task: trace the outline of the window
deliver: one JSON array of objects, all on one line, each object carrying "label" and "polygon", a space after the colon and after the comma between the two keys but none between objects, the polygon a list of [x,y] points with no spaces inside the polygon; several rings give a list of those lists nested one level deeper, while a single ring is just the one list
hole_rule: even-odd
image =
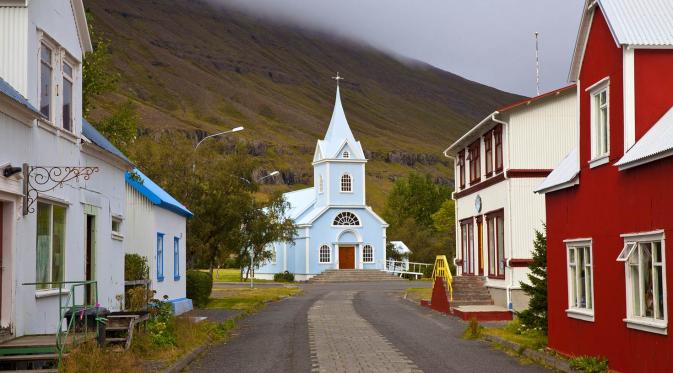
[{"label": "window", "polygon": [[44,284],[35,286],[38,289],[46,289],[57,288],[57,284],[52,283],[64,281],[65,232],[65,216],[66,208],[59,206],[38,202],[37,211],[36,261],[36,282]]},{"label": "window", "polygon": [[480,181],[481,171],[480,148],[480,141],[478,140],[470,146],[469,150],[470,172],[470,185]]},{"label": "window", "polygon": [[72,106],[73,98],[73,69],[71,65],[67,62],[63,62],[63,87],[62,102],[63,124],[63,128],[68,131],[72,131],[72,116],[73,110]]},{"label": "window", "polygon": [[625,263],[627,295],[627,324],[631,327],[665,334],[667,321],[665,277],[665,260],[663,235],[659,233],[625,237],[624,247],[617,260]]},{"label": "window", "polygon": [[370,245],[365,245],[363,248],[363,262],[366,263],[370,263],[374,262],[373,249],[374,248]]},{"label": "window", "polygon": [[492,132],[490,131],[484,136],[485,156],[485,167],[486,177],[491,177],[493,170],[493,161],[492,138]]},{"label": "window", "polygon": [[324,191],[324,183],[322,175],[319,175],[319,179],[318,188],[320,194],[321,192],[321,195]]},{"label": "window", "polygon": [[503,169],[503,155],[502,132],[502,126],[499,126],[494,129],[493,133],[495,148],[495,171],[500,173]]},{"label": "window", "polygon": [[567,251],[567,261],[568,269],[567,273],[568,279],[568,307],[567,314],[572,317],[593,321],[593,280],[592,259],[591,240],[575,241],[566,241]]},{"label": "window", "polygon": [[488,246],[488,258],[489,262],[488,271],[489,277],[494,278],[505,278],[504,238],[504,214],[502,210],[493,213],[487,214],[486,218],[487,222]]},{"label": "window", "polygon": [[174,259],[173,257],[174,265],[174,280],[180,280],[180,258],[179,254],[180,248],[180,238],[178,237],[174,237]]},{"label": "window", "polygon": [[322,263],[330,263],[331,261],[331,250],[329,246],[327,245],[322,245],[319,250],[319,262]]},{"label": "window", "polygon": [[51,113],[52,93],[52,73],[53,69],[52,64],[52,50],[42,43],[40,53],[40,113],[50,120],[52,119]]},{"label": "window", "polygon": [[352,179],[350,175],[349,174],[345,174],[341,176],[341,191],[344,192],[352,192]]},{"label": "window", "polygon": [[591,147],[591,152],[592,160],[601,159],[605,157],[609,154],[609,104],[608,81],[606,80],[591,88],[591,138],[592,142]]},{"label": "window", "polygon": [[462,190],[465,186],[465,153],[466,152],[462,151],[458,153],[458,163],[459,183],[460,187]]},{"label": "window", "polygon": [[164,233],[157,233],[157,237],[156,260],[156,264],[157,280],[160,282],[164,280],[163,252],[164,252]]},{"label": "window", "polygon": [[350,212],[340,212],[335,218],[333,222],[333,225],[338,226],[359,226],[360,224],[358,217],[354,214]]},{"label": "window", "polygon": [[118,217],[112,217],[111,220],[111,230],[112,238],[115,239],[119,239],[117,240],[123,239],[123,237],[121,227],[122,223],[122,219]]},{"label": "window", "polygon": [[350,155],[349,151],[344,151],[342,154],[342,158],[347,159],[351,158],[350,157]]},{"label": "window", "polygon": [[461,222],[461,241],[462,263],[462,272],[465,274],[473,274],[473,269],[471,264],[472,262],[472,253],[474,244],[473,221],[471,218]]}]

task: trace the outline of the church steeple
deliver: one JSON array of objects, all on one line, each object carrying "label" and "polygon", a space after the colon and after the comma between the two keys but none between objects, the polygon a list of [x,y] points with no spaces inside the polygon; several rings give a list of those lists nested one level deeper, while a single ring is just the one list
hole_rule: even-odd
[{"label": "church steeple", "polygon": [[338,159],[342,158],[345,151],[349,159],[365,160],[365,158],[360,142],[356,140],[349,126],[341,101],[338,81],[343,78],[336,74],[337,85],[335,102],[333,112],[327,132],[323,140],[318,141],[314,162],[324,159]]}]

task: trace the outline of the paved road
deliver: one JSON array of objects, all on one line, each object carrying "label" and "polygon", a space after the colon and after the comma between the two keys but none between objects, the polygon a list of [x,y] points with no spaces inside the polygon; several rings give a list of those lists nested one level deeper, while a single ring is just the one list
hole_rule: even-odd
[{"label": "paved road", "polygon": [[304,295],[270,304],[266,309],[246,319],[230,341],[216,346],[189,367],[192,372],[437,372],[543,372],[546,370],[534,365],[522,365],[515,359],[480,342],[462,340],[461,335],[466,326],[463,322],[419,307],[399,297],[406,287],[419,286],[408,282],[386,282],[380,283],[313,284],[304,285]]}]

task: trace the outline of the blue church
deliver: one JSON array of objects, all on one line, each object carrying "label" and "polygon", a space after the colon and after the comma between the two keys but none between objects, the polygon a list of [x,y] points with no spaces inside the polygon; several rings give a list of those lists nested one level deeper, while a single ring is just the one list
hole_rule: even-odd
[{"label": "blue church", "polygon": [[335,105],[329,126],[324,139],[318,140],[312,164],[314,168],[314,187],[283,194],[290,206],[288,213],[298,227],[294,244],[279,242],[272,244],[269,250],[273,251],[272,259],[260,267],[255,274],[256,278],[270,279],[276,273],[287,271],[294,273],[296,280],[306,280],[328,269],[384,269],[386,258],[386,229],[388,224],[366,204],[365,189],[365,166],[367,162],[360,142],[356,140],[349,126],[342,106],[338,84]]}]

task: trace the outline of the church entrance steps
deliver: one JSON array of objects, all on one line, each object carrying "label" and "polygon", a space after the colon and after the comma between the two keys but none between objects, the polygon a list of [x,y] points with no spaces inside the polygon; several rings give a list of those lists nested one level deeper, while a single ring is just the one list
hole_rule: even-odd
[{"label": "church entrance steps", "polygon": [[512,313],[506,308],[500,306],[490,305],[464,305],[451,308],[453,315],[467,321],[475,319],[478,321],[503,321],[512,320]]},{"label": "church entrance steps", "polygon": [[379,270],[353,269],[332,269],[324,271],[318,275],[310,279],[309,282],[365,282],[388,281],[407,281],[399,277],[392,275],[386,272]]}]

